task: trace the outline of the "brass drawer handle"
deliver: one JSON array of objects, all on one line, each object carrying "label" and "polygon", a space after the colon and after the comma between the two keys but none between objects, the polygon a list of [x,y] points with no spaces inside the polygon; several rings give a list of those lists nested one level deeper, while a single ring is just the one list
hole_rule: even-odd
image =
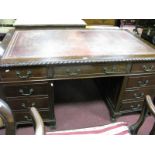
[{"label": "brass drawer handle", "polygon": [[31,94],[35,91],[34,90],[33,88],[30,88],[28,93],[25,93],[23,89],[19,89],[19,93],[24,96],[28,96],[33,95]]},{"label": "brass drawer handle", "polygon": [[33,107],[37,104],[35,102],[32,102],[31,106]]},{"label": "brass drawer handle", "polygon": [[[27,108],[28,107],[24,104],[26,103],[22,103],[21,105],[23,108]],[[33,107],[37,104],[35,102],[32,102],[31,107]]]},{"label": "brass drawer handle", "polygon": [[138,81],[139,86],[147,86],[149,82],[149,80],[146,80],[142,81]]},{"label": "brass drawer handle", "polygon": [[112,68],[104,67],[103,70],[105,74],[115,74],[123,72],[119,70],[118,67],[114,66]]},{"label": "brass drawer handle", "polygon": [[139,99],[144,97],[144,93],[135,93],[134,96],[136,99]]},{"label": "brass drawer handle", "polygon": [[132,105],[129,107],[132,108],[134,110],[136,108],[134,107],[136,106]]},{"label": "brass drawer handle", "polygon": [[146,66],[148,65],[143,65],[143,67],[144,71],[149,72],[153,70],[154,66],[155,65]]},{"label": "brass drawer handle", "polygon": [[141,107],[141,104],[138,104],[137,106],[138,108]]},{"label": "brass drawer handle", "polygon": [[74,71],[72,71],[69,69],[67,69],[66,72],[68,74],[71,76],[75,76],[79,74],[80,74],[81,69],[78,69]]},{"label": "brass drawer handle", "polygon": [[16,71],[16,75],[21,79],[27,79],[32,75],[32,71],[27,71],[26,75],[21,75],[21,72],[20,71]]},{"label": "brass drawer handle", "polygon": [[133,108],[131,109],[136,110],[140,108],[141,106],[141,104],[137,104],[139,105],[131,105],[130,108]]},{"label": "brass drawer handle", "polygon": [[32,118],[29,118],[29,116],[25,115],[24,118],[26,121],[32,121]]},{"label": "brass drawer handle", "polygon": [[26,107],[25,103],[23,103],[20,105],[24,108],[26,108]]}]

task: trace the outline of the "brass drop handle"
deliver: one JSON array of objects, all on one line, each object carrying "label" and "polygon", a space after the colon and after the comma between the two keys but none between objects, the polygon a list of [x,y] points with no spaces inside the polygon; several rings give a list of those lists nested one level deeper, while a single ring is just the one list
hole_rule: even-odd
[{"label": "brass drop handle", "polygon": [[28,96],[33,95],[31,94],[35,91],[34,90],[33,88],[30,88],[28,93],[25,93],[23,89],[19,89],[19,93],[24,96]]},{"label": "brass drop handle", "polygon": [[79,74],[81,70],[82,69],[79,69],[72,71],[69,69],[67,69],[66,72],[68,74],[71,76],[75,76]]},{"label": "brass drop handle", "polygon": [[[25,104],[26,103],[22,103],[21,105],[23,108],[27,108]],[[32,102],[31,107],[33,107],[37,104],[35,102]]]},{"label": "brass drop handle", "polygon": [[113,68],[104,67],[103,70],[105,74],[115,74],[119,72],[120,72],[116,66],[111,67]]},{"label": "brass drop handle", "polygon": [[32,118],[28,118],[30,117],[26,115],[23,117],[27,120],[25,121],[32,121]]},{"label": "brass drop handle", "polygon": [[135,93],[134,96],[135,98],[139,99],[144,97],[144,93]]},{"label": "brass drop handle", "polygon": [[144,71],[149,72],[153,70],[154,66],[155,65],[146,66],[148,65],[143,65],[143,67]]},{"label": "brass drop handle", "polygon": [[136,110],[142,106],[139,104],[138,105],[134,105],[136,106],[132,105],[130,107],[134,110],[135,109]]},{"label": "brass drop handle", "polygon": [[20,105],[24,108],[26,108],[26,107],[25,103],[23,103]]},{"label": "brass drop handle", "polygon": [[32,75],[32,71],[28,70],[30,71],[27,71],[26,75],[21,75],[21,72],[20,71],[16,71],[16,75],[21,79],[27,79]]},{"label": "brass drop handle", "polygon": [[132,108],[134,108],[134,105],[129,106]]},{"label": "brass drop handle", "polygon": [[148,85],[149,81],[150,80],[145,80],[143,81],[138,81],[139,86],[144,86]]},{"label": "brass drop handle", "polygon": [[137,106],[138,108],[141,107],[141,104],[138,104]]},{"label": "brass drop handle", "polygon": [[32,102],[31,106],[33,107],[37,104],[35,102]]}]

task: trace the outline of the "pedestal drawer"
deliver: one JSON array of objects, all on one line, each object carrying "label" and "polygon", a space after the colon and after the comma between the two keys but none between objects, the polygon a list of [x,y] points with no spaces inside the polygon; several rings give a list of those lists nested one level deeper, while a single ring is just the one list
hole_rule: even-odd
[{"label": "pedestal drawer", "polygon": [[17,83],[15,84],[3,84],[2,87],[3,85],[3,90],[6,97],[11,97],[22,96],[26,96],[41,95],[48,95],[49,91],[48,92],[49,88],[49,84],[47,82],[44,82],[40,83],[36,83],[20,84],[22,83],[18,84]]},{"label": "pedestal drawer", "polygon": [[20,98],[13,99],[9,99],[6,101],[9,105],[10,107],[13,111],[22,110],[28,110],[29,107],[33,107],[33,106],[37,108],[38,109],[45,109],[49,108],[49,98],[47,97],[42,97],[38,98],[30,97],[32,98],[28,98],[18,99]]},{"label": "pedestal drawer", "polygon": [[17,67],[13,68],[9,69],[11,68],[3,69],[1,69],[1,80],[4,81],[22,80],[36,79],[47,78],[48,74],[48,68],[46,67]]},{"label": "pedestal drawer", "polygon": [[151,75],[147,76],[137,76],[129,77],[128,80],[127,84],[127,88],[141,87],[145,87],[155,85],[155,75]]},{"label": "pedestal drawer", "polygon": [[140,101],[136,102],[132,101],[133,102],[122,103],[120,109],[120,111],[129,111],[127,110],[135,111],[140,110],[142,108],[144,101]]},{"label": "pedestal drawer", "polygon": [[[32,118],[30,114],[31,113],[25,112],[14,112],[15,121],[18,122],[24,122],[22,123],[27,122],[32,122]],[[51,119],[50,112],[48,111],[39,111],[39,112],[41,116],[44,120]]]},{"label": "pedestal drawer", "polygon": [[126,100],[140,100],[144,99],[147,94],[153,97],[151,98],[154,98],[155,96],[155,88],[138,88],[140,89],[130,90],[126,90],[123,95],[122,99],[123,101]]}]

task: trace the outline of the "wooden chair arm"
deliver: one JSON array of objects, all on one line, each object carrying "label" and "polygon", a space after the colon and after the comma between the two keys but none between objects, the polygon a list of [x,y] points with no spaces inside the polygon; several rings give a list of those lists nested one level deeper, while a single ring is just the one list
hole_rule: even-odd
[{"label": "wooden chair arm", "polygon": [[148,95],[146,95],[146,100],[147,106],[152,115],[155,117],[155,107],[150,96]]},{"label": "wooden chair arm", "polygon": [[[155,117],[155,107],[150,96],[148,95],[147,94],[146,99],[148,108],[151,114]],[[152,129],[150,133],[150,135],[155,135],[155,121]]]},{"label": "wooden chair arm", "polygon": [[35,107],[31,107],[30,109],[30,113],[32,117],[34,123],[35,131],[35,135],[44,135],[45,133],[45,129],[43,121],[41,116],[37,109]]},{"label": "wooden chair arm", "polygon": [[[155,118],[155,107],[150,96],[148,95],[146,95],[145,101],[143,106],[142,109],[140,116],[137,122],[129,127],[131,134],[137,134],[137,133],[139,129],[143,123],[145,119],[145,117],[148,111],[148,109]],[[34,122],[35,128],[35,135],[44,135],[45,133],[45,129],[44,124],[42,118],[39,113],[37,109],[35,107],[31,107],[30,110],[31,115]],[[154,134],[155,128],[155,123],[154,126],[152,130],[151,129],[151,134]]]},{"label": "wooden chair arm", "polygon": [[4,127],[4,124],[2,119],[0,117],[0,128]]},{"label": "wooden chair arm", "polygon": [[6,129],[5,132],[6,135],[14,135],[15,133],[15,123],[13,114],[10,108],[6,102],[1,99],[0,100],[0,116],[2,120],[2,121],[4,124]]},{"label": "wooden chair arm", "polygon": [[[146,115],[148,112],[149,110],[154,117],[155,117],[155,107],[150,96],[151,95],[146,95],[144,104],[143,105],[141,113],[139,118],[137,122],[129,127],[131,134],[137,134],[138,131],[144,122]],[[154,129],[152,129],[150,134],[153,134],[155,129],[155,123],[153,128]]]}]

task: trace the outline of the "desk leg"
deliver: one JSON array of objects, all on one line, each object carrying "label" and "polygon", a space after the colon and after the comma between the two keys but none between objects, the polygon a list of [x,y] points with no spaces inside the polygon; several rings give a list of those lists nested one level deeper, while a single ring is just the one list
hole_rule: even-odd
[{"label": "desk leg", "polygon": [[46,125],[49,126],[50,130],[56,129],[56,120],[52,119],[54,120],[50,120],[49,122],[45,122]]},{"label": "desk leg", "polygon": [[54,107],[54,83],[50,81],[49,84],[50,85],[49,90],[49,102],[50,102],[49,106],[51,121],[49,123],[51,129],[55,129],[56,127],[56,121]]},{"label": "desk leg", "polygon": [[111,122],[116,122],[116,117],[114,116],[111,117]]},{"label": "desk leg", "polygon": [[114,111],[113,110],[112,105],[108,97],[109,96],[104,95],[106,96],[102,96],[106,104],[109,111],[111,120],[112,122],[116,122],[116,116]]}]

